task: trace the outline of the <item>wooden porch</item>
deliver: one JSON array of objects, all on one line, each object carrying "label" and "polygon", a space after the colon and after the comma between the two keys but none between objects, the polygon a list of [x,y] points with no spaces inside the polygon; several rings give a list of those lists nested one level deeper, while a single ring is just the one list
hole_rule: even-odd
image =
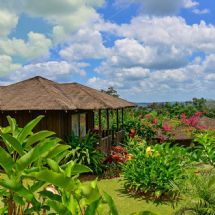
[{"label": "wooden porch", "polygon": [[[120,109],[111,110],[112,112],[112,117],[114,111],[116,116],[115,120],[116,127],[115,129],[111,129],[110,126],[110,109],[104,110],[106,113],[106,125],[102,124],[102,111],[103,110],[98,110],[98,120],[99,118],[98,128],[97,132],[99,136],[99,144],[98,149],[105,153],[106,155],[110,154],[112,145],[116,145],[122,143],[123,143],[124,137],[124,129],[123,131],[124,123],[124,109],[122,108],[123,109],[118,110]],[[103,128],[106,127],[106,129]]]}]

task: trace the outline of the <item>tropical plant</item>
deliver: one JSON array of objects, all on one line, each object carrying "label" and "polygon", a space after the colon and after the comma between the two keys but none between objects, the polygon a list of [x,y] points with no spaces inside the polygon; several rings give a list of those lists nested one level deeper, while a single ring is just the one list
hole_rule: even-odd
[{"label": "tropical plant", "polygon": [[85,137],[80,137],[73,135],[69,136],[67,139],[67,144],[71,146],[71,150],[69,156],[66,157],[66,162],[71,160],[75,160],[77,163],[85,165],[89,167],[97,174],[102,172],[103,163],[104,159],[104,154],[96,148],[98,148],[98,140],[96,136],[92,133],[88,132]]},{"label": "tropical plant", "polygon": [[80,164],[76,164],[73,160],[62,166],[61,166],[55,161],[51,159],[48,159],[48,164],[49,168],[43,168],[43,170],[39,172],[32,172],[28,175],[42,182],[51,184],[53,186],[47,190],[47,188],[40,192],[40,195],[43,199],[43,206],[53,214],[78,215],[94,215],[99,213],[103,208],[101,207],[105,204],[108,204],[110,210],[109,214],[116,215],[118,214],[116,207],[111,197],[106,193],[103,195],[100,194],[96,181],[86,184],[88,183],[82,184],[78,178],[79,174],[88,172],[92,171],[89,168]]},{"label": "tropical plant", "polygon": [[184,204],[175,214],[178,215],[188,214],[203,215],[211,215],[215,214],[215,178],[214,174],[210,173],[206,173],[196,174],[190,173],[192,174],[188,174],[187,180],[183,181],[180,185],[181,186],[176,186],[176,189],[183,194],[186,200]]},{"label": "tropical plant", "polygon": [[124,183],[126,190],[135,194],[139,194],[155,199],[170,198],[175,198],[178,193],[172,191],[171,182],[176,182],[183,177],[183,168],[189,163],[187,159],[187,153],[185,149],[176,145],[170,148],[170,144],[165,143],[160,145],[144,147],[142,150],[142,145],[140,146],[142,151],[139,150],[137,154],[135,154],[132,160],[126,162],[123,166],[123,172],[122,174]]},{"label": "tropical plant", "polygon": [[38,213],[43,207],[35,193],[46,183],[33,179],[29,183],[29,177],[25,174],[28,172],[34,171],[39,173],[41,168],[46,162],[47,158],[57,159],[57,157],[63,154],[69,147],[69,146],[58,144],[61,140],[58,138],[53,137],[54,132],[46,131],[42,131],[35,133],[31,132],[34,128],[44,116],[40,116],[30,122],[23,128],[18,128],[16,120],[10,117],[7,117],[9,126],[5,128],[0,127],[0,137],[2,143],[0,147],[0,165],[2,169],[0,184],[0,195],[3,199],[4,207],[1,211],[2,214],[7,213],[13,215],[26,213],[27,210],[31,207]]},{"label": "tropical plant", "polygon": [[194,158],[194,160],[206,163],[206,164],[210,164],[211,166],[215,167],[215,132],[213,131],[202,131],[197,133],[196,132],[194,142],[195,140],[196,144],[192,153],[192,158]]}]

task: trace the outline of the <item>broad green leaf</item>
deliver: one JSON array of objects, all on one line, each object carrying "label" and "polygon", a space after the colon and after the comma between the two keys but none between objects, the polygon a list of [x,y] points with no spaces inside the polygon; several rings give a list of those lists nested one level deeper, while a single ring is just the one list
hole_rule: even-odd
[{"label": "broad green leaf", "polygon": [[58,144],[55,148],[51,150],[47,156],[47,158],[53,158],[57,156],[59,154],[69,149],[71,147],[69,145],[59,144]]},{"label": "broad green leaf", "polygon": [[104,194],[104,198],[107,203],[109,206],[110,210],[110,214],[113,215],[118,215],[118,212],[114,202],[112,198],[109,194],[105,193]]},{"label": "broad green leaf", "polygon": [[31,192],[33,192],[33,193],[42,187],[44,187],[42,186],[46,183],[42,181],[37,181],[39,182],[35,182],[30,188]]},{"label": "broad green leaf", "polygon": [[67,177],[62,173],[57,173],[51,170],[45,169],[47,170],[42,170],[39,172],[33,172],[28,175],[42,181],[53,184],[54,185],[62,188],[68,191],[72,191],[72,190],[76,189],[76,181],[75,181],[71,178]]},{"label": "broad green leaf", "polygon": [[15,119],[9,116],[7,116],[7,119],[11,129],[11,132],[14,136],[15,135],[16,127],[17,126],[16,121]]},{"label": "broad green leaf", "polygon": [[0,146],[0,165],[5,171],[5,172],[9,173],[11,172],[14,165],[14,162],[10,155]]},{"label": "broad green leaf", "polygon": [[101,198],[93,202],[88,206],[86,210],[85,215],[96,215],[97,210],[101,201]]},{"label": "broad green leaf", "polygon": [[61,202],[61,196],[57,194],[55,194],[49,191],[45,190],[43,191],[41,191],[40,194],[41,195],[44,197],[48,197],[50,200],[54,201]]},{"label": "broad green leaf", "polygon": [[0,180],[0,186],[1,186],[12,191],[13,192],[14,192],[26,199],[27,201],[32,202],[37,202],[32,193],[26,189],[23,185],[18,182],[14,180],[6,179],[8,180]]},{"label": "broad green leaf", "polygon": [[51,140],[46,140],[48,141],[44,141],[38,144],[27,153],[20,158],[16,163],[16,166],[17,170],[21,172],[22,171],[27,168],[30,164],[37,160],[45,154],[49,152],[55,145],[56,144],[55,141]]},{"label": "broad green leaf", "polygon": [[47,159],[47,162],[49,166],[53,171],[58,172],[60,171],[60,168],[57,162],[51,159]]},{"label": "broad green leaf", "polygon": [[18,140],[9,134],[4,134],[0,135],[2,136],[4,142],[7,144],[11,145],[14,150],[19,153],[20,156],[24,155],[24,151],[22,147],[22,146]]},{"label": "broad green leaf", "polygon": [[65,206],[59,202],[54,201],[50,200],[48,200],[47,203],[52,209],[59,214],[66,215],[73,215],[70,213],[69,212]]},{"label": "broad green leaf", "polygon": [[29,137],[27,142],[25,146],[27,147],[32,145],[33,144],[34,144],[45,139],[46,138],[51,136],[55,134],[54,132],[48,131],[41,131],[39,132],[38,132]]},{"label": "broad green leaf", "polygon": [[64,170],[68,172],[66,173],[69,173],[69,177],[73,175],[85,173],[92,172],[92,170],[88,167],[84,165],[75,163],[74,161],[71,161],[61,167],[64,169],[66,169]]},{"label": "broad green leaf", "polygon": [[31,121],[22,129],[17,138],[22,145],[24,141],[27,136],[31,134],[32,130],[41,120],[44,116],[38,116],[38,117]]}]

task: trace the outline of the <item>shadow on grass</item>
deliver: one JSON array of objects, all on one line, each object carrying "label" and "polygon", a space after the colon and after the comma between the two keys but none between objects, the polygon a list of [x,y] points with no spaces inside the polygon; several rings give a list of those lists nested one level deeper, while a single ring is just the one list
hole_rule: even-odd
[{"label": "shadow on grass", "polygon": [[[144,193],[137,193],[130,191],[126,190],[126,189],[121,183],[120,186],[121,188],[115,190],[117,191],[119,196],[122,197],[132,198],[136,200],[137,201],[145,201],[147,203],[152,203],[156,205],[156,206],[163,205],[170,206],[174,209],[176,208],[179,203],[180,199],[181,200],[178,196],[177,198],[164,197],[157,199],[155,197],[148,195]],[[120,184],[120,181],[119,182]]]}]

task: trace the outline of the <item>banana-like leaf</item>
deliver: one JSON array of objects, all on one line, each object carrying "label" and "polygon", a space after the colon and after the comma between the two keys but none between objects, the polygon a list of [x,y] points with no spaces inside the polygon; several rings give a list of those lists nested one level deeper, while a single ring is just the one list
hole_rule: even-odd
[{"label": "banana-like leaf", "polygon": [[97,200],[92,203],[88,206],[86,210],[85,215],[96,215],[97,214],[97,210],[101,202],[101,198]]},{"label": "banana-like leaf", "polygon": [[0,165],[5,171],[5,172],[9,173],[11,172],[14,165],[15,164],[11,156],[0,146]]},{"label": "banana-like leaf", "polygon": [[58,144],[55,148],[51,150],[47,156],[47,158],[51,158],[52,159],[58,155],[59,154],[69,149],[71,147],[68,145]]},{"label": "banana-like leaf", "polygon": [[113,215],[118,215],[118,212],[115,204],[112,198],[109,194],[105,193],[104,194],[104,199],[107,203],[109,206],[110,210],[110,214]]},{"label": "banana-like leaf", "polygon": [[49,166],[53,171],[58,172],[60,171],[60,168],[57,162],[51,159],[47,159],[47,162]]},{"label": "banana-like leaf", "polygon": [[41,120],[44,116],[38,116],[38,117],[31,121],[22,129],[17,138],[21,144],[22,144],[27,136],[30,135],[33,129]]},{"label": "banana-like leaf", "polygon": [[67,177],[62,173],[57,173],[51,170],[45,169],[46,170],[42,170],[39,172],[33,172],[28,175],[35,178],[38,180],[44,181],[45,182],[50,183],[54,185],[62,188],[70,192],[76,189],[77,183],[72,179],[68,177]]},{"label": "banana-like leaf", "polygon": [[36,182],[30,187],[31,192],[33,193],[39,189],[42,188],[45,183],[46,182],[40,181]]},{"label": "banana-like leaf", "polygon": [[41,191],[40,194],[41,196],[46,197],[53,201],[61,202],[61,196],[57,194],[55,194],[49,191],[45,190],[43,191]]},{"label": "banana-like leaf", "polygon": [[36,203],[38,203],[33,194],[23,186],[23,185],[16,181],[14,180],[8,179],[6,180],[0,180],[0,186],[1,186],[12,191],[13,192],[14,192],[20,196],[24,198],[29,202]]},{"label": "banana-like leaf", "polygon": [[7,119],[11,129],[11,133],[14,135],[15,135],[15,131],[16,131],[17,124],[15,119],[9,116],[7,116]]},{"label": "banana-like leaf", "polygon": [[9,134],[2,134],[1,136],[3,140],[5,143],[5,144],[9,144],[9,146],[13,146],[12,147],[15,151],[19,153],[20,156],[24,155],[24,151],[22,147],[22,146],[18,140]]},{"label": "banana-like leaf", "polygon": [[26,147],[31,146],[31,145],[43,140],[46,138],[51,136],[55,134],[56,133],[49,131],[44,131],[46,130],[42,131],[36,133],[29,137],[27,143],[25,145]]},{"label": "banana-like leaf", "polygon": [[49,150],[50,150],[56,145],[55,141],[49,140],[45,141],[44,141],[38,144],[27,153],[20,158],[16,163],[16,167],[17,171],[21,172],[27,168],[30,164],[37,160],[45,154],[49,152]]},{"label": "banana-like leaf", "polygon": [[65,171],[69,178],[70,177],[74,175],[85,173],[92,172],[92,170],[88,167],[84,165],[75,163],[74,161],[71,161],[62,166],[63,169],[65,169]]},{"label": "banana-like leaf", "polygon": [[59,214],[68,215],[72,215],[65,206],[61,203],[55,201],[49,200],[48,199],[47,203],[52,209]]}]

